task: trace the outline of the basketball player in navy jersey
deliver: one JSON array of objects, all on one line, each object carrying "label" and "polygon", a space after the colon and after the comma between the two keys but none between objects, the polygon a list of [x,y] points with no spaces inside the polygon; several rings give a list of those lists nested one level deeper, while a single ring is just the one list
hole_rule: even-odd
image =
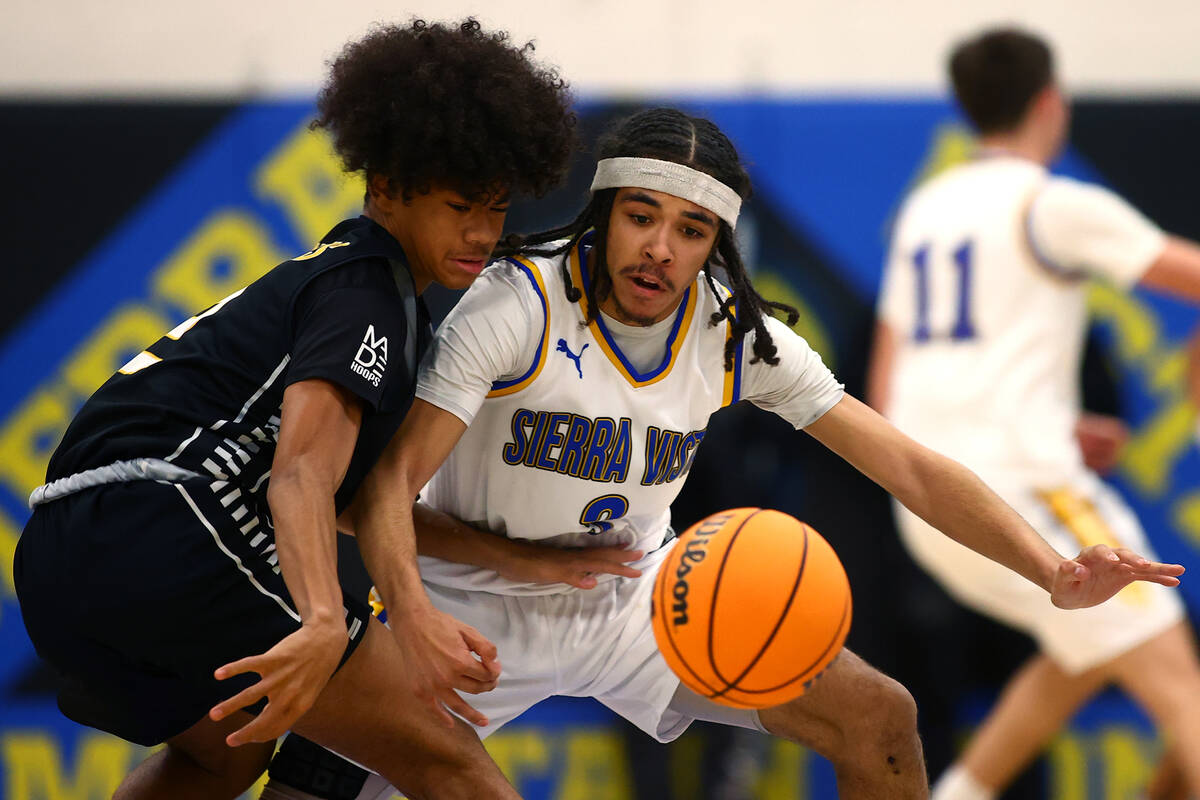
[{"label": "basketball player in navy jersey", "polygon": [[[796,312],[761,298],[747,277],[732,233],[751,182],[732,143],[712,122],[671,109],[650,109],[620,122],[600,140],[590,203],[572,224],[519,242],[514,256],[491,265],[444,321],[419,376],[416,402],[398,438],[399,481],[392,489],[396,518],[415,528],[421,552],[421,577],[434,605],[492,635],[506,666],[496,688],[476,701],[488,714],[485,737],[550,695],[593,697],[659,741],[671,741],[698,719],[765,732],[804,744],[833,761],[841,798],[924,798],[927,785],[913,699],[903,687],[845,650],[802,698],[761,710],[724,707],[683,687],[657,650],[650,619],[650,593],[671,541],[670,510],[712,413],[743,398],[803,429],[959,540],[1015,570],[1065,608],[1094,605],[1137,578],[1174,585],[1182,568],[1148,563],[1130,551],[1091,547],[1074,559],[1063,558],[968,470],[909,439],[846,393],[816,353],[770,311]],[[384,777],[340,773],[363,788],[355,795],[297,781],[313,769],[292,769],[294,736],[283,744],[264,797],[384,800],[394,793]],[[716,282],[714,266],[728,274],[731,289]],[[423,502],[410,514],[417,489]]]},{"label": "basketball player in navy jersey", "polygon": [[[429,318],[419,295],[432,282],[463,289],[480,273],[500,235],[511,192],[544,193],[560,180],[574,145],[574,119],[564,81],[529,58],[529,51],[469,20],[455,26],[412,24],[382,27],[343,49],[320,96],[316,125],[329,131],[347,170],[366,174],[364,216],[339,223],[316,247],[184,322],[128,362],[84,404],[49,463],[47,482],[30,496],[34,512],[19,541],[14,573],[24,621],[38,652],[61,675],[60,708],[69,717],[141,745],[167,744],[129,775],[116,798],[207,798],[239,793],[262,772],[277,736],[292,728],[387,775],[413,797],[517,797],[465,723],[452,719],[447,708],[479,725],[487,721],[452,690],[490,691],[499,671],[493,644],[431,605],[418,580],[413,543],[376,505],[397,464],[385,452],[413,400],[417,362],[430,341]],[[362,555],[385,593],[392,611],[390,633],[372,617],[364,599],[342,589],[336,568],[335,521],[340,515],[357,530]]]}]

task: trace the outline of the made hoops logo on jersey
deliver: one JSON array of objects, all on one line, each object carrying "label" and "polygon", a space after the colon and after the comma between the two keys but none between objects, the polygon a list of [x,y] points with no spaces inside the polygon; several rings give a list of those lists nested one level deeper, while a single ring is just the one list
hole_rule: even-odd
[{"label": "made hoops logo on jersey", "polygon": [[375,387],[379,387],[388,359],[388,340],[386,336],[376,338],[374,326],[369,324],[362,342],[350,366],[351,370],[363,377]]}]

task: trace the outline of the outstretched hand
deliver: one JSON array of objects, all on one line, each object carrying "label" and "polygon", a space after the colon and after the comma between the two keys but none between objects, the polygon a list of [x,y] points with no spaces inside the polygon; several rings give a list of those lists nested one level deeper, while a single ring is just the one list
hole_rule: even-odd
[{"label": "outstretched hand", "polygon": [[1100,604],[1134,581],[1144,581],[1171,587],[1179,585],[1178,576],[1184,574],[1185,568],[1181,565],[1152,562],[1125,548],[1113,548],[1100,544],[1084,548],[1076,558],[1062,560],[1054,577],[1051,589],[1051,600],[1056,607],[1067,609],[1084,608]]},{"label": "outstretched hand", "polygon": [[474,694],[493,690],[497,684],[501,669],[495,645],[472,627],[430,606],[401,615],[389,612],[389,625],[400,647],[404,662],[403,675],[416,698],[435,712],[447,726],[454,726],[452,711],[477,726],[487,726],[488,719],[459,696],[454,689]]},{"label": "outstretched hand", "polygon": [[610,574],[631,578],[641,577],[641,571],[627,564],[640,560],[644,555],[643,551],[629,550],[619,547],[593,547],[567,548],[510,540],[510,555],[496,568],[500,575],[509,580],[525,583],[563,583],[582,589],[591,589],[597,585],[597,574]]},{"label": "outstretched hand", "polygon": [[218,668],[214,674],[219,681],[247,673],[258,673],[260,680],[210,710],[209,715],[215,722],[237,711],[267,698],[267,705],[252,721],[226,737],[226,743],[231,747],[253,742],[272,741],[287,732],[296,720],[309,710],[329,680],[344,653],[348,637],[346,628],[340,619],[335,623],[305,625],[280,641],[265,653],[241,659]]}]

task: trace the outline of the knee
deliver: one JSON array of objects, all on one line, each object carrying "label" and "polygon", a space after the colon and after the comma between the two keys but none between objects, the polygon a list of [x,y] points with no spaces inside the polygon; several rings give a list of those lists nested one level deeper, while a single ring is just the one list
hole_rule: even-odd
[{"label": "knee", "polygon": [[876,672],[874,679],[857,693],[854,701],[845,711],[841,726],[841,738],[847,759],[862,765],[899,767],[900,762],[908,762],[910,754],[920,751],[917,723],[917,706],[910,692],[896,680]]},{"label": "knee", "polygon": [[166,750],[170,757],[187,762],[192,769],[197,769],[209,776],[211,780],[225,788],[229,796],[239,796],[250,788],[267,769],[274,751],[275,741],[267,743],[252,743],[233,748],[225,748],[215,752],[195,753],[168,743]]}]

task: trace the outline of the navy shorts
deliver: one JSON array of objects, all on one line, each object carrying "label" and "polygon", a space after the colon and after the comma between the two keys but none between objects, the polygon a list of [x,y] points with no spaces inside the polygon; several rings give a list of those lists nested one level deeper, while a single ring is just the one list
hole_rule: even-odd
[{"label": "navy shorts", "polygon": [[[279,571],[265,492],[257,496],[227,482],[200,479],[174,484],[140,480],[91,488],[36,507],[20,538],[14,564],[15,583],[26,628],[38,653],[60,676],[59,707],[68,718],[145,746],[160,743],[199,722],[213,706],[259,680],[255,673],[217,682],[212,672],[223,664],[264,652],[300,627],[300,619]],[[343,581],[343,595],[349,639],[342,664],[364,636],[371,615],[363,584]]]}]

